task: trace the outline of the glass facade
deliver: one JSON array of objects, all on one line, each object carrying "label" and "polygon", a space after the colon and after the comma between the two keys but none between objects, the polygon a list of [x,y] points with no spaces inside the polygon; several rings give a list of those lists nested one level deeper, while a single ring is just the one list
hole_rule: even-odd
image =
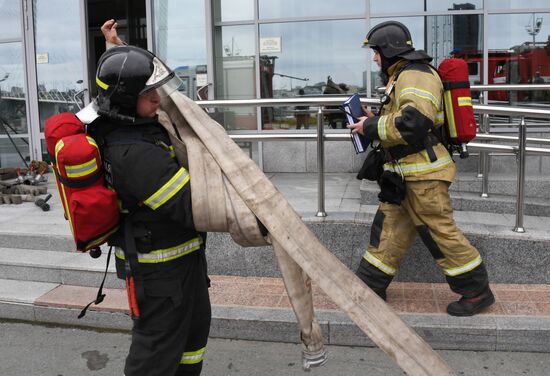
[{"label": "glass facade", "polygon": [[80,10],[78,2],[71,0],[34,0],[34,12],[35,16],[34,35],[36,55],[36,66],[37,88],[39,107],[40,131],[44,130],[44,123],[47,118],[59,112],[77,112],[81,103],[77,104],[79,96],[74,96],[83,89],[84,75],[82,61],[82,50],[80,42],[81,37],[80,18]]},{"label": "glass facade", "polygon": [[[488,84],[529,84],[550,83],[550,25],[545,25],[544,20],[550,21],[550,13],[522,13],[520,14],[497,14],[489,16],[487,24],[489,37],[488,42],[489,51],[488,55]],[[550,104],[550,91],[509,91],[495,91],[489,93],[489,99],[494,102],[508,104],[522,104],[537,103]],[[500,25],[509,25],[504,31]]]},{"label": "glass facade", "polygon": [[22,39],[22,14],[21,10],[22,6],[19,1],[2,1],[0,4],[0,40],[15,39]]},{"label": "glass facade", "polygon": [[[207,66],[205,13],[204,2],[199,2],[192,0],[155,0],[153,4],[155,49],[156,54],[171,67],[182,80],[184,84],[181,90],[190,98],[197,100],[199,91],[203,99],[207,99]],[[185,9],[186,17],[181,17],[181,9]]]},{"label": "glass facade", "polygon": [[314,0],[281,0],[277,1],[269,0],[259,0],[259,19],[301,18],[305,17],[309,18],[314,17],[330,17],[350,15],[355,16],[365,14],[366,4],[365,0],[326,0],[322,1]]},{"label": "glass facade", "polygon": [[[371,50],[360,48],[365,35],[372,26],[388,20],[399,20],[410,29],[415,48],[427,50],[436,65],[449,55],[468,61],[470,84],[527,84],[550,83],[550,3],[546,0],[470,0],[464,3],[445,0],[323,0],[142,0],[144,15],[138,16],[147,27],[141,27],[140,39],[153,38],[145,42],[184,80],[183,92],[193,99],[245,99],[329,95],[347,96],[355,92],[377,96],[377,87],[381,86],[378,67],[372,61]],[[23,0],[0,1],[0,123],[0,167],[20,158],[5,129],[23,155],[39,159],[42,153],[35,135],[42,137],[44,119],[56,112],[77,110],[75,95],[93,87],[93,63],[97,46],[91,46],[90,35],[101,45],[100,21],[109,9],[100,7],[98,0],[31,0],[32,7],[23,7]],[[230,131],[301,130],[316,126],[316,108],[304,106],[258,109],[252,106],[211,109],[210,114]],[[494,104],[550,105],[550,91],[491,92],[488,99]],[[339,112],[325,107],[325,127],[338,129],[343,127]],[[122,13],[131,11],[122,8],[132,3],[119,1],[116,10]],[[33,27],[24,27],[23,19],[31,20]],[[34,147],[27,146],[31,138]]]},{"label": "glass facade", "polygon": [[252,20],[254,19],[254,0],[213,0],[214,8],[214,18],[216,22],[228,22]]},{"label": "glass facade", "polygon": [[436,11],[451,11],[468,10],[483,9],[483,0],[472,0],[462,3],[455,3],[454,1],[444,0],[417,0],[390,2],[383,0],[370,0],[370,9],[372,14],[395,14],[397,12],[402,13],[406,12],[417,13],[427,11],[431,12]]},{"label": "glass facade", "polygon": [[[215,26],[214,34],[215,92],[215,99],[251,99],[256,98],[256,51],[253,25]],[[235,107],[225,109],[219,108],[211,115],[228,130],[253,130],[257,128],[256,107]]]},{"label": "glass facade", "polygon": [[[279,46],[275,49],[269,46],[260,51],[261,62],[266,62],[265,73],[261,77],[262,97],[271,98],[294,97],[298,95],[317,96],[324,94],[345,94],[365,91],[364,73],[366,69],[365,62],[367,50],[360,48],[360,44],[366,32],[365,20],[330,20],[320,21],[260,24],[260,43],[271,40],[276,40]],[[263,129],[279,129],[302,128],[300,115],[307,115],[305,108],[290,108],[278,107],[271,110],[264,110]],[[341,121],[337,124],[336,117],[340,118],[340,112],[329,116],[331,127],[342,127]],[[341,92],[337,90],[331,91],[331,83],[339,84],[346,89]],[[315,124],[315,117],[311,116],[304,125]],[[313,115],[316,111],[311,109]]]},{"label": "glass facade", "polygon": [[500,10],[521,9],[525,9],[548,8],[549,6],[548,0],[486,0],[488,10]]},{"label": "glass facade", "polygon": [[0,5],[0,167],[23,166],[22,158],[28,158],[30,153],[29,142],[29,131],[26,108],[27,104],[23,34],[21,4],[15,1],[2,1]]}]

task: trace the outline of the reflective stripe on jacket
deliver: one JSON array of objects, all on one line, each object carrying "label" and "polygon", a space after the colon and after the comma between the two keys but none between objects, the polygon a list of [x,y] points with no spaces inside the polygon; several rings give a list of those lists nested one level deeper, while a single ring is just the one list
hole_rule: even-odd
[{"label": "reflective stripe on jacket", "polygon": [[[400,145],[411,145],[422,141],[428,133],[442,124],[442,103],[443,87],[438,74],[426,64],[410,62],[406,60],[401,60],[389,68],[390,77],[387,87],[390,87],[395,80],[394,90],[390,94],[390,102],[383,107],[381,116],[375,116],[368,119],[364,122],[364,133],[368,139],[379,140],[383,148],[387,149]],[[407,180],[441,180],[453,182],[456,169],[448,152],[442,144],[436,144],[433,148],[437,160],[432,162],[425,150],[405,156],[399,159],[399,167],[394,163],[385,163],[384,169],[394,171],[402,171]],[[397,81],[395,81],[396,75],[406,64],[406,68],[399,73]]]},{"label": "reflective stripe on jacket", "polygon": [[[199,236],[188,241],[170,248],[154,250],[148,253],[138,253],[138,262],[151,264],[156,263],[160,263],[170,261],[184,256],[200,249],[203,242],[202,238]],[[124,251],[119,247],[115,247],[115,255],[118,259],[125,260]]]}]

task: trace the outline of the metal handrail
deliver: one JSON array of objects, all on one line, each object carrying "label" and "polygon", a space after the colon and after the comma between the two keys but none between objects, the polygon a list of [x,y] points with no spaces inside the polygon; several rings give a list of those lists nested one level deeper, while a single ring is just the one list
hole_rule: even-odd
[{"label": "metal handrail", "polygon": [[[310,132],[301,134],[297,133],[280,132],[279,134],[271,133],[245,132],[228,134],[234,141],[247,142],[274,141],[314,141],[318,139],[318,133]],[[471,142],[467,144],[469,150],[477,151],[504,152],[511,154],[517,154],[520,147],[513,145],[486,144],[482,143]],[[324,133],[324,141],[349,141],[350,137],[349,133],[336,132],[334,133]],[[550,148],[545,148],[527,147],[525,149],[529,155],[537,155],[550,156]],[[518,141],[518,137],[506,136],[494,136],[497,137],[507,137],[507,140]],[[486,135],[478,135],[479,138],[490,139],[493,136],[483,137]],[[540,139],[545,141],[550,144],[550,139]]]},{"label": "metal handrail", "polygon": [[520,91],[543,90],[550,90],[550,84],[495,84],[491,85],[474,85],[470,86],[472,91]]},{"label": "metal handrail", "polygon": [[[349,132],[338,132],[324,133],[323,114],[323,106],[341,106],[344,97],[323,97],[264,99],[221,100],[196,101],[202,108],[245,106],[268,107],[305,105],[318,106],[317,117],[317,132],[292,133],[288,132],[267,132],[263,131],[230,133],[230,137],[237,141],[268,141],[297,140],[317,140],[318,178],[318,207],[317,216],[322,217],[326,216],[325,207],[324,162],[324,141],[340,141],[349,140]],[[525,117],[533,118],[550,119],[550,110],[515,107],[515,108],[485,105],[473,105],[475,112],[481,114],[483,119],[488,120],[488,115],[516,116],[521,117],[518,137],[502,136],[494,136],[486,134],[478,134],[479,140],[495,140],[518,141],[518,145],[502,145],[472,142],[467,145],[472,150],[478,150],[484,153],[491,152],[505,152],[515,154],[517,159],[518,172],[517,189],[516,223],[514,231],[521,233],[525,232],[523,225],[524,208],[525,158],[527,154],[550,156],[550,148],[541,148],[527,147],[525,142],[530,141],[542,143],[550,143],[548,139],[527,139]],[[503,90],[502,87],[522,87],[516,90],[526,90],[525,86],[533,86],[537,89],[544,86],[544,89],[550,89],[550,85],[500,85],[498,90]],[[487,191],[488,181],[487,166],[484,166],[482,197],[488,197]],[[379,100],[371,98],[362,98],[361,103],[368,105],[379,105]],[[488,124],[483,126],[483,131],[488,133]],[[485,154],[484,163],[488,166],[488,158]]]},{"label": "metal handrail", "polygon": [[[475,138],[479,140],[502,141],[515,141],[517,142],[519,138],[516,136],[494,135],[492,134],[478,134]],[[527,137],[525,141],[534,143],[543,144],[549,144],[550,146],[550,139],[542,138],[537,138]]]},{"label": "metal handrail", "polygon": [[[224,100],[218,100],[196,101],[198,105],[205,108],[214,107],[232,107],[249,106],[274,107],[304,105],[317,106],[338,106],[342,104],[346,96],[340,97],[325,98],[321,97],[313,97],[305,99],[299,98],[256,99]],[[523,116],[533,118],[550,119],[550,110],[527,108],[517,107],[513,108],[501,106],[481,105],[473,105],[474,112],[482,114],[486,113],[488,114],[506,116]],[[380,105],[379,99],[369,98],[361,98],[362,103],[368,105]]]}]

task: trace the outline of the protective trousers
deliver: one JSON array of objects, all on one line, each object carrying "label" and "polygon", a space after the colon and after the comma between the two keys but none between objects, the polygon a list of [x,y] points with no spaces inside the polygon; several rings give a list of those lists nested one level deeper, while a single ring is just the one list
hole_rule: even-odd
[{"label": "protective trousers", "polygon": [[406,195],[401,205],[381,203],[373,221],[369,245],[356,273],[367,285],[381,296],[385,296],[385,290],[397,272],[408,249],[414,240],[416,232],[418,234],[445,275],[452,291],[467,297],[478,296],[488,285],[488,276],[478,250],[472,246],[455,224],[448,191],[449,183],[444,181],[430,180],[426,181],[406,181]]},{"label": "protective trousers", "polygon": [[209,281],[207,275],[206,261],[204,250],[202,249],[185,256],[186,262],[180,278],[144,280],[144,284],[146,299],[140,304],[141,318],[134,322],[132,333],[132,342],[125,366],[125,376],[197,376],[201,372],[210,325],[211,313],[208,290]]}]

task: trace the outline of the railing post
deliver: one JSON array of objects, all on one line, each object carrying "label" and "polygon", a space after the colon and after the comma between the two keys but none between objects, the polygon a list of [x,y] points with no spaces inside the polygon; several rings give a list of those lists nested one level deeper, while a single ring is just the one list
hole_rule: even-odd
[{"label": "railing post", "polygon": [[[485,198],[489,197],[488,189],[489,181],[489,153],[485,151],[481,151],[479,154],[478,177],[482,179],[481,184],[482,182],[480,197]],[[481,114],[480,132],[486,134],[490,133],[489,114]],[[479,102],[482,104],[486,104],[488,96],[486,92],[480,93]]]},{"label": "railing post", "polygon": [[526,126],[525,117],[522,117],[519,125],[519,133],[518,137],[519,141],[518,150],[516,157],[517,163],[517,195],[516,218],[516,223],[514,231],[520,233],[525,233],[525,228],[523,227],[524,211],[524,187],[525,181],[526,141]]},{"label": "railing post", "polygon": [[[482,187],[481,198],[488,198],[489,196],[488,189],[489,191],[489,163],[490,159],[489,152],[483,152],[483,157],[481,161]],[[490,128],[489,121],[489,114],[483,114],[482,117],[483,131],[486,135],[490,133],[489,128]]]},{"label": "railing post", "polygon": [[318,178],[318,210],[316,216],[319,217],[325,217],[328,215],[325,211],[325,191],[324,168],[324,131],[323,116],[322,107],[320,106],[317,113],[317,156]]},{"label": "railing post", "polygon": [[[483,162],[485,155],[483,151],[479,151],[478,168],[478,172],[477,177],[479,178],[483,178],[482,169]],[[484,130],[484,114],[481,114],[480,121],[480,125],[479,129],[480,133],[485,131]],[[484,100],[485,94],[484,96],[484,92],[480,92],[478,102],[479,100],[479,104],[485,104]]]}]

